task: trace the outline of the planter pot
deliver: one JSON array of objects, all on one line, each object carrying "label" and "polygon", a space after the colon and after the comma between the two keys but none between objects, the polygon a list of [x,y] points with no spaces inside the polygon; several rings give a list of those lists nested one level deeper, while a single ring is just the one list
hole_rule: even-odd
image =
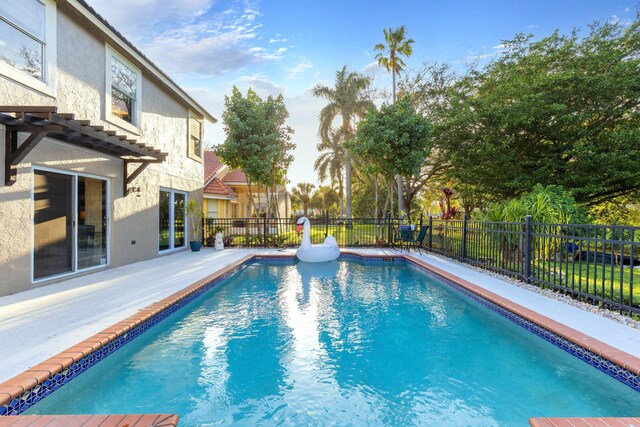
[{"label": "planter pot", "polygon": [[191,250],[195,252],[198,251],[200,251],[202,244],[202,242],[198,241],[191,241],[189,242]]}]

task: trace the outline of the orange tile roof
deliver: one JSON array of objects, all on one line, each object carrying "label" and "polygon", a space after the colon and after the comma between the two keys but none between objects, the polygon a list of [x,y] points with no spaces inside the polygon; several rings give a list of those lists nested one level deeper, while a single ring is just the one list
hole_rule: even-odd
[{"label": "orange tile roof", "polygon": [[243,170],[241,169],[235,169],[226,174],[222,179],[223,182],[245,183],[247,182],[247,179],[245,174]]},{"label": "orange tile roof", "polygon": [[215,155],[214,151],[204,151],[204,183],[206,184],[224,165],[219,157]]},{"label": "orange tile roof", "polygon": [[235,191],[225,184],[218,178],[214,178],[204,189],[204,193],[224,196],[236,198],[237,194]]}]

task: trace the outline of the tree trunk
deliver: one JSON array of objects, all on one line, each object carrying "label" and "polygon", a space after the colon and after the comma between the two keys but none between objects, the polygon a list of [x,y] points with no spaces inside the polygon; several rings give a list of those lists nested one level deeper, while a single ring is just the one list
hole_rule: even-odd
[{"label": "tree trunk", "polygon": [[345,164],[346,198],[346,210],[347,226],[349,227],[351,224],[351,218],[352,214],[351,209],[352,198],[351,185],[352,178],[351,177],[351,163],[349,150],[345,149]]},{"label": "tree trunk", "polygon": [[392,219],[394,216],[393,195],[393,178],[389,184],[389,189],[390,207],[390,212]]},{"label": "tree trunk", "polygon": [[[404,202],[403,199],[402,178],[400,175],[396,175],[397,186],[398,200],[398,214],[400,218],[400,212],[405,210]],[[396,74],[395,69],[392,69],[392,81],[393,91],[392,89],[393,97],[393,102],[395,105],[396,99]],[[407,214],[408,216],[408,211]]]},{"label": "tree trunk", "polygon": [[374,206],[374,224],[376,225],[375,230],[376,228],[376,241],[378,241],[379,237],[378,232],[379,234],[378,223],[378,197],[377,173],[374,177],[374,189],[375,193]]},{"label": "tree trunk", "polygon": [[392,92],[392,100],[395,105],[396,99],[396,74],[395,69],[392,69],[392,87],[393,85]]},{"label": "tree trunk", "polygon": [[[405,210],[403,195],[402,181],[402,177],[398,174],[396,177],[397,190],[398,206],[398,214],[400,218],[400,212]],[[407,214],[408,216],[408,212],[404,212]]]},{"label": "tree trunk", "polygon": [[344,208],[344,184],[343,179],[341,176],[339,179],[339,200],[340,198],[339,205],[339,217],[341,221],[343,220]]},{"label": "tree trunk", "polygon": [[379,211],[378,205],[379,195],[378,185],[377,183],[378,179],[377,173],[374,178],[374,189],[375,193],[374,200],[374,216],[377,225],[377,223]]},{"label": "tree trunk", "polygon": [[[251,179],[247,176],[248,191],[249,207],[250,213],[255,210],[255,202],[253,196]],[[245,216],[246,214],[247,213],[241,213],[241,217]],[[246,215],[248,216],[250,216],[250,215]]]},{"label": "tree trunk", "polygon": [[407,216],[410,216],[411,211],[411,207],[412,201],[416,193],[416,192],[412,191],[410,185],[410,180],[407,180],[404,190],[403,199],[406,210]]}]

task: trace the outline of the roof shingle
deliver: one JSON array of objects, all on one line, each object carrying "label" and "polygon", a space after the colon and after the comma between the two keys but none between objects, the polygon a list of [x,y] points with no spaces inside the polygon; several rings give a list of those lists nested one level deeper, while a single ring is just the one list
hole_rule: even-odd
[{"label": "roof shingle", "polygon": [[213,177],[224,165],[219,157],[215,155],[214,151],[204,151],[204,182],[205,184],[213,178]]},{"label": "roof shingle", "polygon": [[223,182],[243,183],[247,183],[247,179],[245,174],[243,170],[241,169],[235,169],[226,174],[222,179]]},{"label": "roof shingle", "polygon": [[225,184],[218,178],[214,178],[204,189],[204,193],[229,197],[236,198],[237,194],[235,191]]}]

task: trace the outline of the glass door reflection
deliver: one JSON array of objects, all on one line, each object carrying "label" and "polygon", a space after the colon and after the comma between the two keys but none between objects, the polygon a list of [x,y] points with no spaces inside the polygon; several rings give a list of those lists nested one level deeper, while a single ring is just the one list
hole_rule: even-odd
[{"label": "glass door reflection", "polygon": [[73,249],[72,240],[73,232],[72,228],[73,222],[72,214],[73,176],[44,171],[34,171],[34,250],[33,256],[34,262],[33,271],[34,279],[39,279],[73,271]]},{"label": "glass door reflection", "polygon": [[107,264],[107,211],[106,182],[102,180],[79,176],[78,181],[77,210],[78,225],[77,236],[77,260],[78,270]]}]

